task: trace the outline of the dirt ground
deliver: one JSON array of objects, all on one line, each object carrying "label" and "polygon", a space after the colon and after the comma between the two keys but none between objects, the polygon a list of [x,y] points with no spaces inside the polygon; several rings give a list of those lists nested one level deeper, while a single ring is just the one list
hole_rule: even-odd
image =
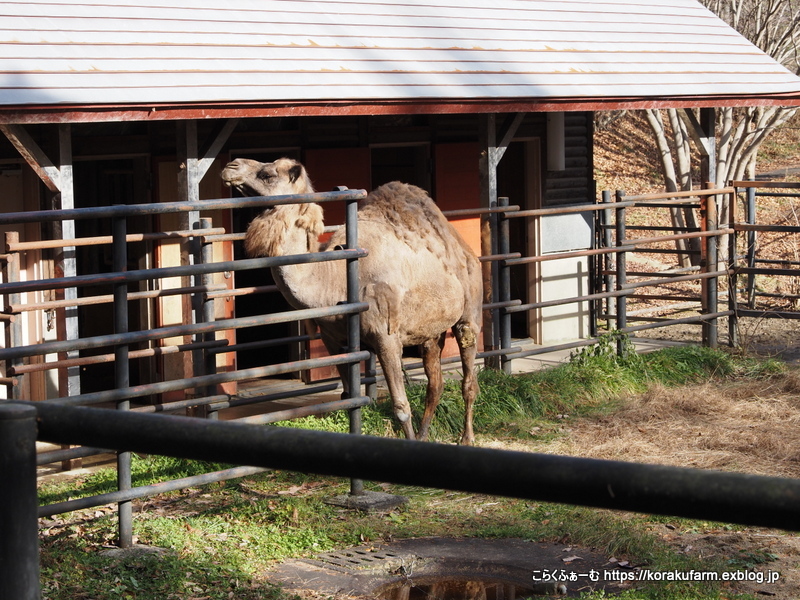
[{"label": "dirt ground", "polygon": [[[540,449],[547,452],[620,460],[724,470],[796,478],[800,473],[800,371],[792,370],[768,382],[740,382],[723,386],[707,383],[677,390],[655,388],[643,396],[629,399],[622,410],[605,418],[571,421],[565,428],[565,437]],[[689,532],[667,526],[656,531],[679,552],[704,556],[722,556],[732,564],[764,572],[772,570],[780,573],[780,580],[772,585],[749,583],[736,584],[733,589],[787,600],[800,598],[800,537],[780,531],[742,528]],[[771,355],[789,352],[797,359],[796,332],[787,334],[778,327],[770,327],[760,332],[758,340],[764,343],[763,350]],[[769,329],[776,334],[770,338]]]}]

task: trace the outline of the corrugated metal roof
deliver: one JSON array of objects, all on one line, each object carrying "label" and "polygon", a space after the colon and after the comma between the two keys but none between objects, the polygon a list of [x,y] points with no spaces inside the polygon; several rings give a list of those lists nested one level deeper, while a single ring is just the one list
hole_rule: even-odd
[{"label": "corrugated metal roof", "polygon": [[800,93],[800,80],[744,39],[695,0],[491,0],[224,0],[192,0],[124,0],[118,3],[100,0],[4,0],[0,6],[0,107],[35,105],[111,105],[295,101],[371,101],[582,98],[654,98],[689,96],[749,96]]}]

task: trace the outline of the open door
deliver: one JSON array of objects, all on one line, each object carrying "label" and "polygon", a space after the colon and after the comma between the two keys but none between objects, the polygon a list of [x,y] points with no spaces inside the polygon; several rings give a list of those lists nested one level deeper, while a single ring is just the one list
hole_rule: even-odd
[{"label": "open door", "polygon": [[[442,211],[476,208],[480,208],[479,145],[475,141],[466,143],[438,144],[434,147],[435,179],[433,198]],[[479,215],[459,218],[453,218],[449,221],[477,255],[481,256],[481,219]],[[457,344],[451,332],[447,333],[443,357],[458,356],[459,352]],[[479,341],[479,347],[483,347],[483,342]]]}]

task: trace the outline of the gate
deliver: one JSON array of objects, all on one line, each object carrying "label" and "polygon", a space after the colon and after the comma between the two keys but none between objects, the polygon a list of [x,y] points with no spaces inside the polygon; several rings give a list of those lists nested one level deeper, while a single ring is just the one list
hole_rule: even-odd
[{"label": "gate", "polygon": [[[792,201],[800,198],[800,183],[770,181],[766,182],[736,181],[732,184],[744,198],[744,222],[734,224],[736,234],[743,234],[738,246],[743,264],[735,270],[731,286],[738,294],[733,295],[732,307],[737,317],[792,319],[800,319],[800,220],[798,208]],[[785,220],[794,221],[794,224],[759,223],[757,201],[758,197],[782,198],[787,200]],[[763,257],[759,236],[780,234],[788,256],[779,259]],[[759,280],[774,280],[773,291],[762,290],[758,284]],[[788,306],[783,309],[778,309],[766,303],[784,300]],[[740,294],[743,300],[738,300]]]}]

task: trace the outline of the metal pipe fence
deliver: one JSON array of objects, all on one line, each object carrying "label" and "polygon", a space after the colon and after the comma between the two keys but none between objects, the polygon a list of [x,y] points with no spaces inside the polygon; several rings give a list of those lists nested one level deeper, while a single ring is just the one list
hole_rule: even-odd
[{"label": "metal pipe fence", "polygon": [[[0,223],[105,217],[116,223],[112,240],[113,273],[21,281],[19,251],[36,251],[36,241],[23,245],[12,237],[10,247],[16,249],[0,258],[7,265],[0,291],[5,300],[7,342],[0,355],[5,364],[9,397],[18,398],[21,379],[35,372],[112,361],[117,371],[114,388],[58,399],[61,406],[113,404],[128,414],[183,411],[192,407],[214,420],[221,410],[308,394],[334,392],[338,384],[320,382],[302,389],[241,397],[217,391],[220,385],[297,372],[316,367],[345,366],[351,391],[368,385],[366,396],[354,391],[351,398],[248,417],[249,423],[265,423],[339,410],[349,411],[352,432],[360,431],[360,408],[368,403],[380,378],[374,367],[374,355],[359,348],[358,316],[367,306],[358,301],[358,260],[368,252],[357,247],[356,203],[364,191],[342,190],[332,193],[272,198],[253,198],[113,207],[0,215]],[[448,212],[447,217],[482,217],[492,223],[492,252],[480,260],[493,265],[492,294],[484,309],[492,313],[494,338],[485,341],[488,348],[478,354],[479,359],[497,358],[502,369],[510,373],[513,360],[595,344],[603,321],[607,330],[629,333],[686,324],[703,326],[703,344],[717,344],[717,320],[728,317],[731,332],[738,312],[735,303],[720,311],[717,293],[719,277],[735,281],[737,272],[751,276],[754,272],[717,266],[717,239],[740,231],[752,233],[751,229],[717,224],[715,200],[732,202],[734,187],[677,193],[634,196],[603,194],[603,203],[524,210],[502,198],[496,207]],[[347,205],[347,248],[311,255],[213,262],[210,241],[241,239],[242,233],[221,234],[206,222],[189,237],[180,232],[174,237],[199,242],[194,264],[128,271],[124,248],[139,235],[125,230],[127,217],[211,209],[271,206],[300,201],[344,201]],[[348,298],[342,305],[320,309],[296,310],[227,319],[214,319],[214,299],[275,291],[272,285],[233,290],[210,281],[210,274],[340,259],[347,264]],[[333,357],[293,360],[271,365],[216,373],[216,356],[249,348],[304,342],[319,336],[297,335],[261,342],[230,345],[227,341],[212,339],[219,332],[334,315],[343,315],[351,327],[347,350]],[[21,315],[89,304],[94,297],[114,306],[117,318],[115,333],[90,337],[22,344]],[[510,224],[515,220],[589,212],[597,228],[593,248],[528,256],[524,248],[511,248]],[[597,261],[589,270],[590,293],[548,300],[512,298],[511,268],[577,258]],[[511,319],[514,314],[564,306],[589,304],[594,325],[591,336],[523,349],[512,340]],[[169,296],[187,297],[195,309],[191,322],[127,332],[129,320],[125,313],[128,303]],[[629,269],[629,258],[643,252],[680,252],[664,246],[686,239],[702,241],[698,267],[649,272]],[[169,353],[191,353],[193,368],[190,376],[130,385],[130,362]],[[700,212],[698,228],[656,227],[662,235],[642,236],[643,227],[629,227],[630,211],[678,208]],[[641,313],[629,310],[629,300],[677,298],[692,310],[688,316],[639,318]],[[113,287],[113,292],[69,300],[46,300],[32,304],[22,301],[23,295],[68,288],[99,286]],[[63,461],[105,451],[109,446],[92,442],[89,448],[60,449],[43,455],[42,460]],[[156,493],[157,488],[131,490],[128,459],[124,455],[119,466],[121,503],[129,503],[133,493]],[[129,291],[131,282],[154,282],[168,277],[191,278],[176,289]],[[663,295],[651,290],[666,283],[700,284],[697,294]],[[130,516],[121,513],[121,545],[129,538]],[[159,395],[186,391],[187,398],[156,401]],[[106,348],[107,353],[76,358],[65,355]],[[59,358],[44,363],[30,360],[50,354]],[[70,247],[72,239],[40,247]],[[359,494],[361,483],[354,479],[351,492]],[[161,232],[154,237],[170,240],[172,232]],[[461,362],[457,356],[443,360],[445,364]],[[422,368],[420,362],[407,364],[406,369]],[[368,362],[363,377],[357,365]],[[106,236],[91,243],[109,244]],[[183,338],[183,343],[167,342],[175,338]],[[93,500],[103,505],[105,496]]]},{"label": "metal pipe fence", "polygon": [[[726,203],[732,198],[733,187],[683,192],[626,196],[624,192],[618,192],[613,200],[610,193],[604,191],[601,203],[525,210],[510,210],[500,215],[502,221],[524,218],[539,218],[557,215],[590,213],[596,225],[595,245],[591,248],[528,256],[509,257],[501,261],[498,277],[502,291],[498,293],[499,305],[505,315],[571,305],[589,304],[592,317],[592,332],[602,330],[601,320],[607,321],[606,330],[632,334],[638,331],[685,324],[697,324],[703,326],[703,342],[713,346],[717,344],[717,319],[732,316],[731,311],[719,310],[716,292],[719,278],[729,275],[729,269],[717,267],[717,244],[720,237],[733,233],[733,229],[719,226],[716,220],[715,200],[718,196]],[[511,298],[505,289],[508,269],[522,265],[531,265],[576,258],[584,258],[597,263],[589,268],[589,294],[530,302]],[[696,315],[676,318],[650,318],[642,325],[629,325],[628,299],[672,299],[667,296],[656,294],[648,289],[676,283],[701,283],[702,288],[695,296],[683,297],[683,301],[692,300]],[[688,274],[679,268],[668,272],[634,273],[628,268],[629,258],[637,254],[657,252],[678,255],[681,251],[663,246],[683,240],[702,240],[702,254],[696,272]],[[635,231],[670,231],[668,235],[629,237],[628,212],[632,209],[656,210],[677,208],[700,211],[702,219],[699,227],[634,226]],[[504,320],[498,323],[500,334],[504,368],[508,370],[512,359],[544,354],[552,351],[578,348],[596,343],[597,337],[544,345],[537,348],[522,350],[510,346],[509,322]],[[498,233],[498,238],[503,241],[503,233]]]},{"label": "metal pipe fence", "polygon": [[[779,310],[773,307],[757,308],[759,298],[772,300],[781,299],[796,305],[800,300],[800,254],[797,234],[800,234],[800,223],[797,218],[797,206],[786,213],[795,216],[796,225],[785,225],[770,223],[758,223],[757,198],[784,198],[790,201],[800,199],[800,182],[762,181],[733,181],[732,185],[738,194],[744,194],[744,213],[745,221],[734,225],[737,234],[742,233],[745,239],[742,259],[745,266],[737,266],[737,275],[746,278],[745,287],[740,291],[735,284],[731,289],[744,295],[743,308],[737,304],[737,314],[742,317],[796,319],[800,318],[800,313],[796,310]],[[794,238],[793,255],[784,260],[776,260],[762,257],[759,245],[759,236],[772,233],[781,233]],[[785,288],[791,291],[775,293],[761,290],[757,283],[760,277],[763,282],[772,278],[786,283]],[[778,189],[799,191],[778,192]],[[733,252],[738,251],[737,245],[733,245]]]},{"label": "metal pipe fence", "polygon": [[[357,248],[356,202],[365,196],[364,190],[340,190],[332,193],[266,198],[252,198],[94,208],[0,215],[3,224],[84,219],[110,219],[112,236],[22,243],[13,231],[8,237],[8,266],[0,289],[11,323],[19,325],[21,314],[107,303],[113,304],[114,333],[25,344],[22,330],[7,328],[7,344],[0,352],[13,386],[9,397],[19,397],[20,379],[28,373],[106,362],[114,364],[114,386],[108,390],[68,396],[57,400],[64,405],[114,404],[120,412],[142,411],[163,412],[204,406],[213,420],[221,409],[230,405],[230,396],[215,393],[218,385],[323,366],[356,365],[372,356],[358,349],[359,315],[368,305],[358,302],[358,260],[367,253]],[[128,218],[224,208],[265,207],[301,201],[346,202],[347,248],[310,255],[214,262],[209,237],[226,232],[204,219],[198,230],[141,234],[127,232]],[[302,311],[273,312],[263,315],[216,320],[209,292],[228,288],[212,283],[210,274],[317,262],[340,259],[347,263],[349,288],[347,301],[340,305]],[[214,339],[215,332],[343,314],[355,333],[342,353],[332,356],[216,373],[216,349],[228,341]],[[20,253],[57,248],[111,245],[111,272],[72,276],[23,280],[18,269]],[[197,241],[193,264],[129,271],[128,266],[128,244],[146,239]],[[166,297],[170,295],[186,297],[192,304],[194,317],[182,324],[129,331],[129,301]],[[131,360],[175,352],[190,353],[192,368],[188,376],[147,383],[131,384]],[[130,451],[117,452],[119,535],[120,546],[130,546],[132,538],[130,500],[137,496],[132,492]],[[359,394],[360,380],[349,399],[273,413],[273,420],[345,409],[351,414],[351,432],[360,433],[358,410],[370,400]],[[85,289],[94,286],[112,287],[112,293],[65,300],[44,300],[31,306],[21,300],[25,294],[63,289]],[[128,291],[131,282],[153,282],[170,277],[190,278],[191,283],[176,290]],[[92,455],[104,450],[77,448],[52,452],[50,459],[63,461]],[[109,502],[108,496],[99,496],[41,510],[67,510]],[[157,396],[171,392],[190,393],[186,400],[157,402]],[[79,351],[106,349],[111,351],[96,357],[63,358]],[[216,481],[241,476],[237,470],[214,475]],[[171,338],[191,339],[191,343],[159,345]],[[201,476],[182,482],[183,486],[201,483],[210,476]],[[153,494],[164,486],[137,490],[136,494]],[[131,407],[131,400],[150,401],[149,405]],[[47,362],[43,357],[54,354],[59,358]],[[146,349],[134,349],[135,345],[147,344]]]},{"label": "metal pipe fence", "polygon": [[[144,415],[82,407],[68,407],[49,402],[33,403],[0,403],[0,465],[7,482],[0,494],[0,552],[6,575],[0,579],[0,597],[27,600],[39,600],[38,530],[36,500],[35,443],[37,439],[66,444],[95,444],[145,453],[247,465],[230,471],[240,476],[271,468],[338,476],[518,498],[780,528],[793,531],[800,531],[800,480],[481,448],[463,447],[375,437],[278,428],[265,428],[237,422],[217,422],[184,417]],[[142,490],[130,489],[112,493],[105,499],[118,502],[137,497]],[[163,492],[189,483],[180,480],[159,485]],[[216,474],[208,474],[206,481],[216,481]]]}]

